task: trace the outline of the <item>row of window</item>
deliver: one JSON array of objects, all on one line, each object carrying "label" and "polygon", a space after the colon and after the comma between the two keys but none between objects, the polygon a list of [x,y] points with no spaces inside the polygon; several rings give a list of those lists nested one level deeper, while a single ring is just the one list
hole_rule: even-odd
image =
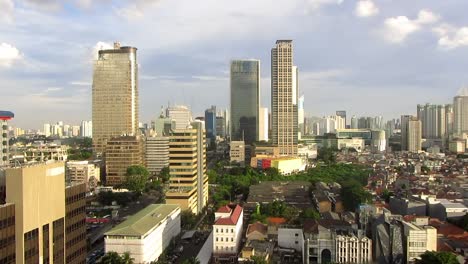
[{"label": "row of window", "polygon": [[[226,229],[219,228],[221,229],[216,228],[216,233],[229,233],[229,229],[226,228]],[[230,229],[230,233],[234,233],[234,229]],[[225,232],[222,231],[225,230]]]},{"label": "row of window", "polygon": [[71,218],[81,214],[85,214],[86,212],[86,208],[83,204],[83,206],[77,208],[68,212],[67,212],[66,216],[67,218]]},{"label": "row of window", "polygon": [[230,246],[232,247],[228,247],[220,246],[221,247],[216,246],[216,250],[227,251],[235,252],[234,251],[234,247]]},{"label": "row of window", "polygon": [[[220,240],[221,242],[229,242],[229,238],[224,238],[224,241],[223,241],[223,237],[220,237]],[[231,237],[230,241],[233,242],[234,240],[235,239]],[[216,237],[216,241],[218,242],[218,237]]]},{"label": "row of window", "polygon": [[[66,263],[70,263],[71,262],[77,258],[81,256],[86,256],[86,247],[83,247],[79,249],[72,253],[67,255],[66,259]],[[83,257],[83,261],[85,261],[85,257]]]},{"label": "row of window", "polygon": [[12,235],[12,236],[1,239],[0,240],[0,250],[1,250],[12,245],[15,245],[15,235]]},{"label": "row of window", "polygon": [[35,239],[38,237],[38,229],[34,229],[34,230],[28,232],[24,234],[24,240],[27,241]]},{"label": "row of window", "polygon": [[66,233],[69,233],[78,229],[84,226],[85,226],[86,222],[86,220],[84,219],[81,220],[71,225],[67,226],[66,231]]},{"label": "row of window", "polygon": [[81,193],[74,195],[66,198],[66,204],[69,205],[67,204],[73,203],[80,200],[85,199],[85,193]]},{"label": "row of window", "polygon": [[69,248],[73,246],[73,245],[85,240],[86,240],[86,233],[81,233],[81,234],[77,236],[72,239],[68,240],[67,238],[66,247],[67,248]]},{"label": "row of window", "polygon": [[12,216],[5,219],[1,220],[0,221],[0,229],[6,228],[14,225],[15,223],[15,216]]},{"label": "row of window", "polygon": [[0,264],[12,264],[16,262],[16,253],[13,253],[7,256],[3,257],[0,258]]}]

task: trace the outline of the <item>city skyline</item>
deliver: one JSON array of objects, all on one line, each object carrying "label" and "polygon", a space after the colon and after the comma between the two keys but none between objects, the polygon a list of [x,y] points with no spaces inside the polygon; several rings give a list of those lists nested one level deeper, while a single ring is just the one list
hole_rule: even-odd
[{"label": "city skyline", "polygon": [[[190,105],[194,114],[199,115],[216,100],[219,108],[229,108],[229,63],[231,59],[256,58],[264,65],[270,65],[269,50],[275,39],[293,39],[295,44],[296,64],[300,68],[299,81],[306,99],[305,112],[314,116],[323,116],[341,109],[347,110],[348,115],[381,115],[388,119],[398,117],[402,114],[415,114],[416,104],[427,102],[435,104],[450,103],[457,92],[468,80],[464,73],[468,56],[465,51],[468,43],[464,28],[468,22],[462,11],[468,3],[459,0],[454,4],[437,1],[400,1],[393,3],[375,0],[372,5],[360,5],[361,1],[278,1],[273,5],[268,5],[269,1],[235,3],[167,1],[107,2],[77,0],[65,5],[58,1],[49,1],[39,4],[34,0],[14,1],[8,0],[0,10],[0,80],[3,84],[0,88],[4,99],[3,108],[12,110],[17,116],[12,125],[28,128],[37,128],[51,120],[62,120],[69,124],[91,119],[91,97],[92,61],[98,47],[106,47],[119,39],[123,44],[137,47],[140,53],[141,121],[147,122],[158,113],[161,106],[168,103]],[[270,68],[264,67],[261,73],[261,105],[270,107]],[[118,34],[112,29],[117,22],[120,29]],[[29,113],[40,111],[42,116],[33,116]]]}]

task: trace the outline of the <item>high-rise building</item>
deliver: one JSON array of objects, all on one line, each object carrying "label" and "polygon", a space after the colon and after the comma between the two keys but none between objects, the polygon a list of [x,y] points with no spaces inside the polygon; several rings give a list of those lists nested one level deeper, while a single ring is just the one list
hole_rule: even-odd
[{"label": "high-rise building", "polygon": [[9,135],[7,121],[12,119],[14,116],[13,112],[7,111],[0,111],[0,167],[4,166],[9,164],[9,140],[8,133]]},{"label": "high-rise building", "polygon": [[83,137],[87,137],[92,138],[92,132],[93,130],[92,125],[92,121],[83,121],[81,122],[80,131],[80,136]]},{"label": "high-rise building", "polygon": [[445,119],[446,135],[447,137],[452,135],[454,132],[454,114],[453,105],[449,104],[446,104],[445,107],[445,115],[446,115]]},{"label": "high-rise building", "polygon": [[305,120],[304,99],[304,95],[301,95],[298,100],[298,124],[299,138],[303,135],[305,134],[305,128],[304,124]]},{"label": "high-rise building", "polygon": [[119,43],[115,43],[113,49],[99,51],[98,58],[95,62],[94,69],[92,91],[92,122],[93,150],[95,154],[99,155],[105,152],[107,141],[114,137],[125,135],[132,136],[138,136],[139,132],[139,116],[138,111],[139,107],[138,74],[137,58],[136,53],[137,49],[133,47],[121,47]]},{"label": "high-rise building", "polygon": [[66,215],[65,220],[65,246],[66,244],[65,253],[66,264],[82,264],[86,262],[87,251],[86,222],[85,223],[86,215],[86,192],[87,188],[85,183],[80,184],[68,185],[65,190],[65,211]]},{"label": "high-rise building", "polygon": [[446,118],[447,116],[445,111],[446,109],[446,105],[440,105],[427,104],[423,105],[417,105],[417,118],[421,121],[422,125],[422,137],[426,139],[441,139],[445,138],[447,131],[446,124],[447,126]]},{"label": "high-rise building", "polygon": [[66,180],[67,184],[80,184],[84,183],[88,190],[96,187],[101,180],[100,175],[100,167],[96,164],[94,164],[88,161],[67,161],[66,164]]},{"label": "high-rise building", "polygon": [[47,123],[43,125],[43,132],[46,137],[50,137],[51,135],[51,125]]},{"label": "high-rise building", "polygon": [[205,206],[208,200],[208,178],[206,172],[206,140],[204,128],[202,122],[193,122],[191,127],[179,130],[174,130],[170,136],[169,149],[169,160],[170,176],[169,189],[166,193],[166,204],[178,204],[182,210],[188,210],[196,214],[200,213]]},{"label": "high-rise building", "polygon": [[358,119],[354,114],[351,119],[351,129],[358,129],[359,125],[358,127]]},{"label": "high-rise building", "polygon": [[175,129],[185,129],[189,126],[191,121],[192,121],[192,115],[191,111],[187,106],[183,106],[179,105],[180,106],[171,106],[167,108],[166,112],[166,116],[171,119],[175,122]]},{"label": "high-rise building", "polygon": [[280,148],[280,155],[297,155],[298,133],[298,72],[297,68],[293,63],[293,49],[292,40],[278,40],[275,47],[271,51],[271,95],[272,117],[272,143]]},{"label": "high-rise building", "polygon": [[230,67],[230,87],[231,139],[235,141],[244,140],[246,144],[251,144],[258,139],[258,129],[260,98],[260,60],[232,60]]},{"label": "high-rise building", "polygon": [[146,167],[152,175],[159,175],[159,174],[163,168],[169,166],[169,137],[155,136],[157,137],[147,137],[145,143],[145,153]]},{"label": "high-rise building", "polygon": [[339,116],[343,118],[344,119],[345,127],[346,129],[347,123],[347,116],[346,111],[342,110],[338,110],[340,111],[336,111],[336,116]]},{"label": "high-rise building", "polygon": [[54,163],[32,165],[26,167],[10,168],[6,169],[6,204],[14,204],[15,208],[14,220],[15,224],[16,255],[16,259],[14,263],[65,263],[65,190],[64,167],[63,162],[52,162]]},{"label": "high-rise building", "polygon": [[117,137],[107,140],[106,150],[106,185],[119,185],[125,182],[126,172],[128,167],[135,165],[143,165],[143,150],[142,141],[139,136],[120,136],[122,137]]},{"label": "high-rise building", "polygon": [[226,138],[226,124],[225,117],[223,116],[216,116],[216,136],[222,138]]},{"label": "high-rise building", "polygon": [[464,133],[468,133],[468,95],[459,95],[455,97],[454,98],[453,108],[454,114],[454,133],[460,136]]},{"label": "high-rise building", "polygon": [[269,139],[269,134],[268,136],[269,128],[269,123],[268,125],[269,117],[268,119],[269,114],[268,112],[268,108],[261,107],[259,111],[259,141],[268,141]]},{"label": "high-rise building", "polygon": [[216,132],[217,123],[216,121],[217,117],[216,106],[212,106],[212,107],[206,110],[205,111],[205,123],[206,137],[213,141],[216,139]]},{"label": "high-rise building", "polygon": [[244,141],[231,141],[230,144],[230,161],[233,162],[239,163],[242,166],[246,165],[245,164],[245,145]]},{"label": "high-rise building", "polygon": [[401,116],[401,150],[403,151],[416,152],[421,151],[422,137],[422,128],[421,121],[417,117],[406,115]]}]

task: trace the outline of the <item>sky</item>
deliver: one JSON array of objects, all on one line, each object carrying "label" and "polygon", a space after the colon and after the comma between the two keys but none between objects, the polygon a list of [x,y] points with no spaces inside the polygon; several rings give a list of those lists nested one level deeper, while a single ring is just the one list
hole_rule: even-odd
[{"label": "sky", "polygon": [[299,67],[299,90],[305,97],[305,109],[308,116],[332,115],[337,110],[346,110],[348,115],[369,116],[383,115],[387,120],[405,114],[415,114],[417,105],[425,102],[440,104],[450,103],[459,90],[468,84],[468,0],[199,0],[0,0],[0,110],[12,110],[16,116],[12,124],[25,128],[40,128],[43,123],[62,121],[76,125],[82,120],[91,120],[91,91],[93,62],[99,48],[109,47],[115,41],[138,48],[140,107],[140,122],[147,122],[159,114],[162,105],[188,104],[196,116],[212,105],[229,109],[229,64],[232,59],[252,58],[261,60],[261,104],[268,108],[270,104],[270,52],[277,39],[292,39],[294,47],[294,63]]}]

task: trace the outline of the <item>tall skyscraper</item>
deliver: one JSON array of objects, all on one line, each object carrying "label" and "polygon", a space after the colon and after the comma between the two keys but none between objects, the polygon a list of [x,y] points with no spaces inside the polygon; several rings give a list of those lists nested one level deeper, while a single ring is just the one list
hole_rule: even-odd
[{"label": "tall skyscraper", "polygon": [[92,138],[92,121],[83,121],[81,122],[80,131],[80,136],[83,137],[87,137]]},{"label": "tall skyscraper", "polygon": [[305,134],[305,124],[304,126],[305,119],[304,100],[304,95],[301,95],[298,100],[298,126],[299,138],[303,135]]},{"label": "tall skyscraper", "polygon": [[445,138],[447,131],[446,112],[446,106],[444,105],[424,104],[426,105],[417,105],[417,118],[421,121],[422,125],[422,137],[426,139],[441,139]]},{"label": "tall skyscraper", "polygon": [[135,136],[139,135],[139,116],[138,111],[139,107],[138,76],[138,72],[136,48],[132,47],[121,47],[119,43],[115,43],[113,49],[99,51],[98,58],[95,62],[94,69],[92,91],[92,124],[93,150],[95,154],[99,155],[105,152],[107,141],[111,138],[124,135]]},{"label": "tall skyscraper", "polygon": [[205,123],[206,137],[213,141],[216,139],[216,131],[217,121],[216,123],[217,115],[216,106],[212,106],[212,107],[206,110],[205,111]]},{"label": "tall skyscraper", "polygon": [[464,133],[468,133],[468,95],[463,94],[455,97],[454,98],[453,108],[454,112],[454,133],[460,136]]},{"label": "tall skyscraper", "polygon": [[403,115],[405,116],[401,116],[401,150],[403,151],[416,152],[421,151],[422,147],[422,128],[421,121],[416,117],[408,115]]},{"label": "tall skyscraper", "polygon": [[43,125],[43,132],[46,137],[50,137],[51,135],[51,125],[47,123]]},{"label": "tall skyscraper", "polygon": [[167,108],[166,112],[166,116],[171,119],[175,122],[175,129],[186,129],[190,124],[192,120],[192,114],[190,109],[186,106],[178,105],[180,106],[171,106]]},{"label": "tall skyscraper", "polygon": [[342,117],[344,119],[345,127],[346,129],[347,123],[347,116],[346,111],[342,110],[338,110],[340,111],[336,111],[336,115]]},{"label": "tall skyscraper", "polygon": [[203,122],[193,122],[191,127],[173,130],[170,137],[169,148],[169,162],[170,174],[169,189],[166,193],[166,204],[178,204],[182,210],[188,210],[196,214],[200,213],[207,203],[208,199],[208,178],[206,172],[206,137]]},{"label": "tall skyscraper", "polygon": [[268,141],[269,137],[268,138],[269,126],[268,122],[269,120],[269,115],[268,108],[261,107],[259,113],[259,141]]},{"label": "tall skyscraper", "polygon": [[358,127],[358,119],[354,114],[351,119],[351,129],[358,129],[359,125]]},{"label": "tall skyscraper", "polygon": [[7,121],[12,119],[14,116],[13,112],[7,111],[0,111],[0,167],[4,166],[9,164],[9,145],[8,128]]},{"label": "tall skyscraper", "polygon": [[146,166],[149,172],[153,175],[159,175],[160,171],[165,167],[169,166],[169,137],[158,136],[154,137],[147,137],[145,143],[145,154]]},{"label": "tall skyscraper", "polygon": [[258,130],[260,99],[260,60],[231,60],[230,81],[231,133],[231,140],[235,141],[244,140],[246,144],[250,144],[257,140],[258,140]]},{"label": "tall skyscraper", "polygon": [[298,133],[298,72],[297,68],[293,63],[293,49],[292,40],[278,40],[275,47],[271,51],[271,95],[272,117],[272,138],[273,144],[278,146],[281,155],[297,155]]}]

